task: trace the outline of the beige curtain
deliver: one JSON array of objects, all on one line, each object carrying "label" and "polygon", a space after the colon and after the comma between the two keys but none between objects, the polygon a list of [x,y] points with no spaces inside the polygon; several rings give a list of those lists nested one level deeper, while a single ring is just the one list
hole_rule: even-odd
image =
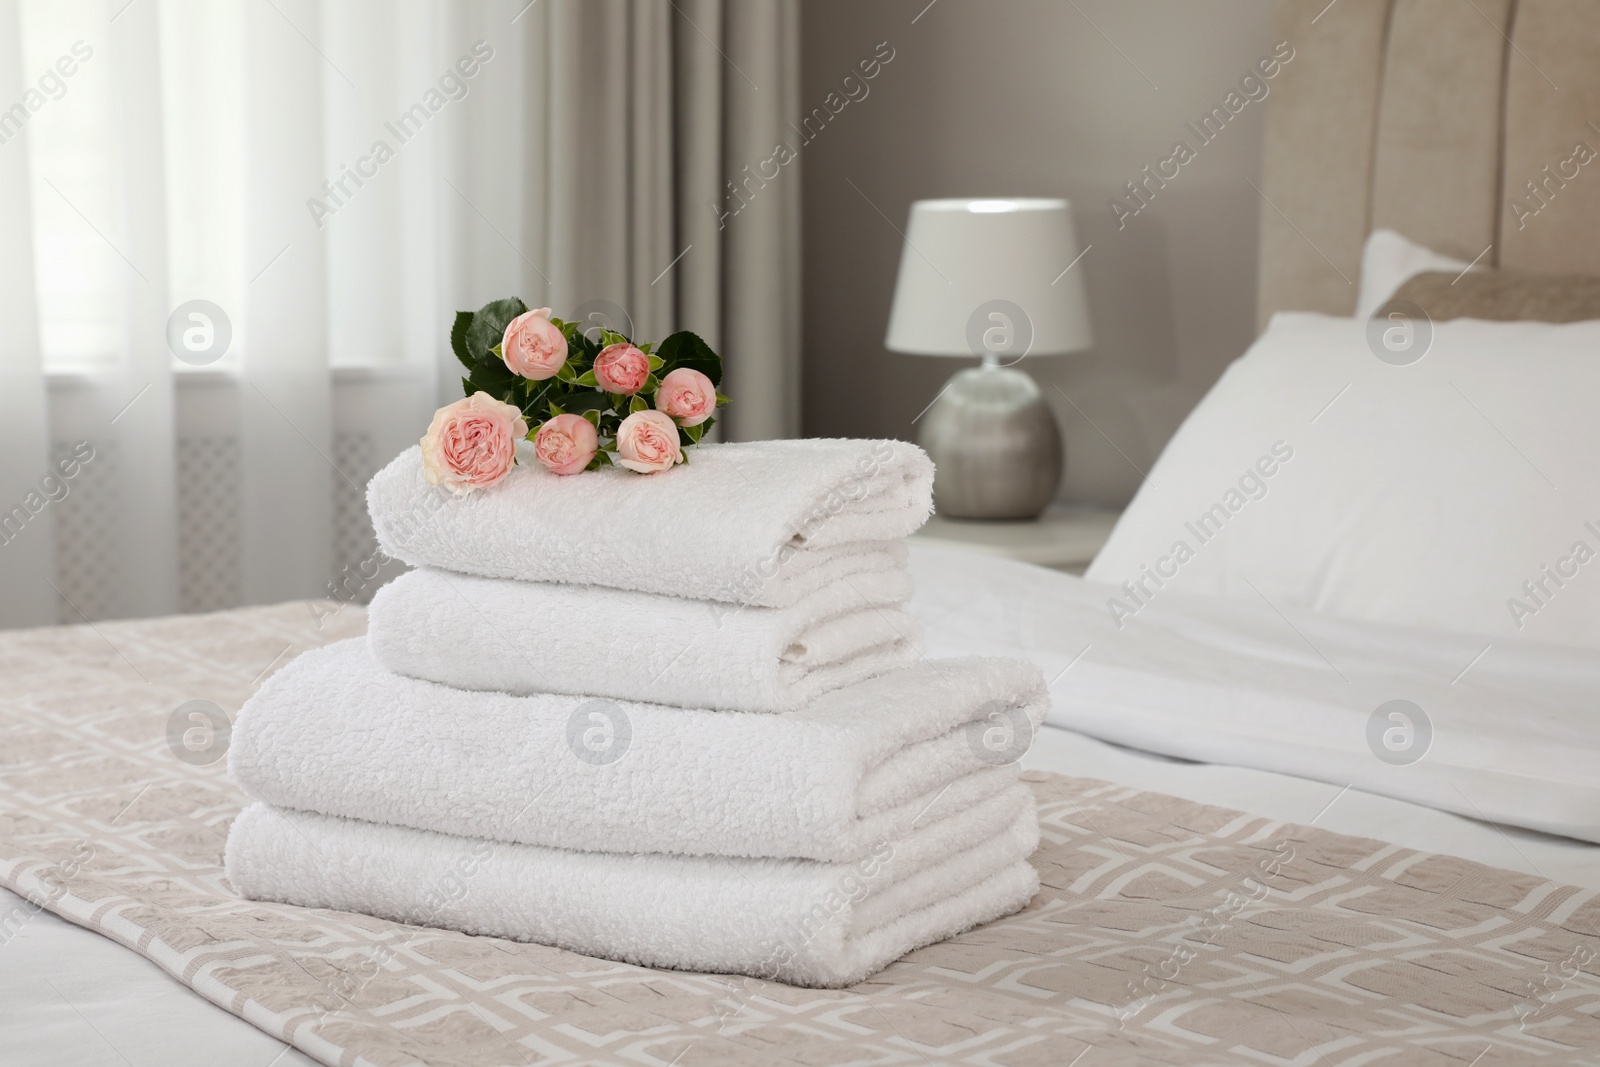
[{"label": "beige curtain", "polygon": [[541,0],[525,15],[529,78],[524,219],[527,299],[546,301],[561,314],[596,301],[609,301],[627,312],[639,336],[655,338],[679,328],[695,330],[726,357],[724,391],[735,399],[721,425],[724,439],[743,440],[795,436],[799,431],[800,176],[798,159],[782,163],[781,142],[794,143],[799,93],[799,32],[796,0]]}]

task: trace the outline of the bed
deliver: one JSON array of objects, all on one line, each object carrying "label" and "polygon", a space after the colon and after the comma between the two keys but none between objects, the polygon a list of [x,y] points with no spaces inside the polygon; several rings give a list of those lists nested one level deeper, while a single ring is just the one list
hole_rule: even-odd
[{"label": "bed", "polygon": [[[1505,987],[1463,1019],[1433,1006],[1398,1025],[1393,1007],[1419,985],[1462,997],[1433,971],[1395,975],[1376,1002],[1392,1032],[1409,1032],[1444,1064],[1493,1048],[1508,1058],[1596,1046],[1572,1024],[1591,1015],[1600,989],[1559,977],[1600,897],[1598,846],[1471,819],[1357,790],[1266,771],[1168,759],[1046,725],[1024,762],[1030,770],[1068,776],[1071,791],[1041,803],[1056,862],[1044,879],[1068,896],[1089,861],[1101,868],[1081,900],[1105,906],[1106,943],[1042,950],[1070,929],[1031,909],[1026,924],[1004,921],[920,953],[853,991],[802,991],[769,984],[743,1002],[727,979],[652,971],[535,947],[539,963],[489,977],[481,954],[440,951],[433,932],[405,928],[396,949],[425,971],[370,1026],[437,1024],[453,1008],[463,1018],[440,1033],[494,1062],[540,1062],[526,1044],[496,1046],[483,1024],[516,1002],[538,1010],[500,1027],[549,1054],[590,1055],[600,1062],[693,1062],[692,1055],[743,1061],[782,1037],[796,1063],[840,1047],[913,1061],[1047,1062],[1094,1045],[1141,1062],[1199,1062],[1192,1034],[1174,1026],[1164,1035],[1120,1023],[1114,1012],[1143,1006],[1110,960],[1162,962],[1166,936],[1216,911],[1195,906],[1259,874],[1259,857],[1289,840],[1302,858],[1347,849],[1383,858],[1396,877],[1341,875],[1338,892],[1385,901],[1360,917],[1382,926],[1391,907],[1415,923],[1421,865],[1442,863],[1449,908],[1430,919],[1445,941],[1477,929],[1469,957],[1490,976],[1496,954],[1515,947]],[[372,1012],[366,986],[330,982],[354,935],[323,913],[267,931],[227,933],[228,896],[214,855],[240,802],[220,762],[195,766],[172,759],[165,709],[176,696],[204,693],[222,705],[241,699],[275,660],[364,629],[360,608],[299,603],[199,616],[17,632],[0,639],[0,657],[28,697],[9,704],[5,723],[13,787],[29,793],[74,783],[54,804],[60,824],[31,828],[6,815],[10,835],[51,837],[62,919],[8,892],[0,916],[6,934],[0,1043],[13,1063],[318,1063],[257,1028],[301,1021],[311,1006]],[[1081,580],[1019,564],[918,547],[914,558],[932,654],[972,646],[977,632],[1025,648],[1018,632],[1051,613]],[[1217,1062],[1247,1062],[1250,1048],[1292,1056],[1315,1044],[1332,1063],[1364,1050],[1305,1008],[1302,959],[1255,915],[1218,926],[1230,960],[1251,964],[1234,993],[1263,994],[1262,1018],[1216,1025],[1244,1032]],[[73,878],[82,840],[120,857],[122,886]],[[1529,927],[1513,931],[1483,904],[1527,896]],[[1384,955],[1380,968],[1453,948],[1414,937]],[[273,961],[291,952],[305,987],[274,990]],[[1119,913],[1179,904],[1188,906],[1160,923]],[[720,1023],[705,1005],[727,1005],[738,1025]],[[1059,975],[1040,970],[1070,957],[1075,966]],[[51,882],[32,879],[30,896],[49,895]],[[360,1062],[349,1055],[321,1050],[327,1062]],[[213,1005],[208,997],[257,1022],[256,1027]],[[356,929],[376,932],[394,925],[371,920]],[[283,1013],[276,1020],[240,993]],[[168,700],[149,700],[151,682]]]},{"label": "bed", "polygon": [[[1600,891],[1596,845],[1481,822],[1393,799],[1272,772],[1167,759],[1046,725],[1024,763],[1032,770],[1070,776],[1071,791],[1041,804],[1057,861],[1045,882],[1062,888],[1083,877],[1086,859],[1104,867],[1087,899],[1104,898],[1108,945],[1070,945],[1075,970],[1040,974],[1052,956],[1039,948],[1064,936],[1045,910],[1014,926],[998,923],[919,954],[853,991],[804,991],[769,984],[743,1003],[727,979],[656,972],[544,948],[538,964],[489,977],[472,953],[442,952],[433,932],[410,930],[398,944],[429,991],[379,1008],[371,1026],[436,1024],[452,1007],[463,1017],[431,1038],[460,1041],[488,1062],[540,1062],[525,1044],[504,1043],[502,1060],[483,1024],[515,1002],[539,1009],[505,1028],[548,1054],[588,1052],[600,1062],[694,1062],[690,1054],[744,1060],[783,1035],[797,1063],[821,1053],[814,1045],[945,1062],[1001,1051],[1033,1063],[1100,1044],[1140,1062],[1197,1062],[1192,1042],[1119,1024],[1114,1011],[1143,1006],[1109,959],[1161,961],[1162,939],[1207,910],[1176,911],[1168,922],[1128,921],[1117,910],[1175,906],[1175,895],[1203,900],[1249,879],[1261,856],[1290,839],[1302,857],[1357,844],[1399,872],[1359,888],[1375,897],[1417,891],[1406,873],[1449,856],[1444,878],[1471,888],[1450,906],[1476,910],[1469,925],[1495,928],[1470,954],[1485,967],[1504,942],[1550,957],[1516,957],[1515,983],[1473,1014],[1467,1034],[1423,1013],[1395,1029],[1417,1031],[1441,1058],[1492,1046],[1508,1056],[1582,1047],[1571,1028],[1600,992],[1577,981],[1560,990],[1561,1011],[1546,1006],[1536,982],[1556,973],[1582,938],[1560,924],[1592,917]],[[200,616],[17,632],[0,639],[0,655],[29,697],[26,717],[11,703],[6,723],[14,787],[37,793],[40,779],[74,783],[56,802],[54,869],[69,922],[7,893],[0,916],[6,935],[0,1044],[14,1063],[318,1063],[208,1001],[215,999],[267,1029],[327,1004],[350,933],[321,913],[251,940],[221,925],[231,908],[214,857],[239,802],[222,764],[188,765],[172,758],[163,704],[152,706],[145,677],[170,696],[205,693],[223,704],[240,699],[275,658],[363,630],[360,608],[301,603]],[[1055,611],[1070,575],[1042,588],[1031,566],[917,549],[917,578],[963,600],[962,624],[950,621],[937,596],[921,604],[934,653],[971,645],[961,626],[992,630],[997,619]],[[1295,1000],[1300,958],[1259,956],[1283,931],[1221,924],[1231,958],[1253,964],[1239,992]],[[1298,1054],[1320,1023],[1262,1006],[1237,1047],[1216,1062],[1239,1062],[1242,1048]],[[1479,904],[1561,885],[1561,901],[1534,899],[1520,939]],[[122,886],[74,879],[80,841],[120,857]],[[305,987],[279,989],[278,1021],[240,994],[274,1005],[272,961],[291,950]],[[1379,1003],[1388,1018],[1415,978],[1402,975]],[[1323,1054],[1352,1053],[1347,1035],[1316,1034]],[[1412,959],[1444,947],[1413,939],[1393,956]],[[722,1025],[705,1005],[732,1003],[738,1025]],[[1516,1026],[1515,1007],[1562,1034]],[[1416,900],[1368,909],[1379,924],[1386,906],[1417,914]],[[1154,870],[1183,883],[1139,889]],[[370,1011],[360,982],[343,994]],[[50,882],[32,879],[30,896],[49,895]],[[1432,920],[1452,938],[1459,918]],[[328,1062],[358,1062],[349,1055],[321,1050]],[[12,810],[7,831],[26,837]],[[1233,861],[1205,855],[1238,849]],[[1031,603],[1018,581],[1039,589]]]},{"label": "bed", "polygon": [[[990,651],[1032,658],[1044,668],[1060,707],[1026,756],[1044,819],[1043,904],[917,954],[854,991],[803,991],[603,963],[555,950],[524,958],[508,945],[414,931],[400,935],[409,989],[345,978],[349,944],[394,932],[337,915],[274,926],[274,913],[231,906],[213,857],[239,804],[221,764],[178,761],[168,740],[168,711],[191,698],[234,709],[270,671],[302,649],[363,631],[359,608],[302,604],[0,635],[7,790],[32,796],[72,781],[46,818],[10,805],[0,816],[6,848],[0,877],[48,907],[0,889],[0,1045],[6,1063],[585,1063],[834,1062],[1099,1063],[1600,1063],[1600,966],[1591,947],[1600,913],[1600,844],[1508,824],[1433,785],[1416,792],[1317,762],[1274,769],[1271,747],[1247,756],[1236,742],[1194,760],[1171,754],[1183,722],[1093,717],[1083,689],[1099,654],[1083,658],[1107,593],[1081,579],[922,545],[912,555],[929,655]],[[1564,224],[1518,229],[1504,199],[1566,151],[1586,115],[1600,114],[1600,11],[1591,0],[1326,0],[1280,5],[1280,35],[1297,53],[1273,84],[1263,185],[1260,309],[1351,314],[1366,234],[1387,226],[1459,260],[1600,275],[1600,184],[1571,181],[1560,190]],[[87,849],[120,856],[134,895],[81,876]],[[1338,890],[1277,882],[1285,856],[1338,873]],[[1291,623],[1262,656],[1293,657],[1294,626],[1317,622],[1269,604],[1248,611]],[[1310,952],[1301,926],[1319,909],[1341,911],[1338,936]],[[1576,689],[1599,697],[1587,649],[1563,653]],[[1193,966],[1172,945],[1193,927],[1218,954]],[[1265,885],[1284,891],[1279,908],[1246,912],[1239,891]],[[276,1038],[317,1012],[340,1023],[289,1045]]]}]

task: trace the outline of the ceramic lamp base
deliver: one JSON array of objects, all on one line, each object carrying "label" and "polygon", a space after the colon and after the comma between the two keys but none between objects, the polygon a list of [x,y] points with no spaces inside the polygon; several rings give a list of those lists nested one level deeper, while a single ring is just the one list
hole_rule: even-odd
[{"label": "ceramic lamp base", "polygon": [[983,366],[958,372],[921,420],[919,442],[936,464],[934,495],[938,513],[949,518],[1022,520],[1036,518],[1055,496],[1062,473],[1064,449],[1055,417],[1036,382],[1026,373],[986,362]]}]

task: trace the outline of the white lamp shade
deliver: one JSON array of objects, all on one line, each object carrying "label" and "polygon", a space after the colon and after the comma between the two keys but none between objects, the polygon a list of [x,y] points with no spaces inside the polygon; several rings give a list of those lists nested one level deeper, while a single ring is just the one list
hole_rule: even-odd
[{"label": "white lamp shade", "polygon": [[1077,240],[1068,201],[1061,199],[942,199],[918,201],[912,204],[885,344],[889,350],[912,354],[971,357],[989,353],[1010,361],[1025,355],[1055,355],[1084,350],[1093,344]]}]

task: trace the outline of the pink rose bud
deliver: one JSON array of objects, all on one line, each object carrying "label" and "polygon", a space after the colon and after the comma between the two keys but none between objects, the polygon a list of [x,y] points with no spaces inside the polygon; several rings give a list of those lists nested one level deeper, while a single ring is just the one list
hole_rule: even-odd
[{"label": "pink rose bud", "polygon": [[655,398],[656,408],[677,420],[678,424],[686,427],[699,425],[712,416],[717,403],[715,386],[706,374],[690,368],[679,368],[670,372],[662,379]]},{"label": "pink rose bud", "polygon": [[676,425],[668,415],[660,411],[646,410],[633,413],[623,420],[618,429],[616,439],[619,465],[640,473],[653,473],[669,469],[683,459]]},{"label": "pink rose bud", "polygon": [[598,448],[598,435],[596,429],[588,420],[577,414],[565,413],[554,416],[538,429],[535,439],[535,453],[539,462],[556,475],[570,475],[582,472],[593,458]]},{"label": "pink rose bud", "polygon": [[593,369],[597,382],[603,391],[625,395],[633,395],[642,388],[650,372],[648,356],[634,345],[624,342],[620,342],[603,348],[596,358]]},{"label": "pink rose bud", "polygon": [[525,437],[528,429],[519,409],[480,391],[468,397],[437,410],[420,444],[426,482],[432,485],[441,485],[457,495],[496,485],[509,473],[515,461],[517,441]]},{"label": "pink rose bud", "polygon": [[547,307],[526,312],[516,317],[507,325],[502,341],[502,357],[507,366],[515,373],[525,378],[538,381],[554,377],[567,360],[568,346],[564,335],[549,319],[551,309]]}]

